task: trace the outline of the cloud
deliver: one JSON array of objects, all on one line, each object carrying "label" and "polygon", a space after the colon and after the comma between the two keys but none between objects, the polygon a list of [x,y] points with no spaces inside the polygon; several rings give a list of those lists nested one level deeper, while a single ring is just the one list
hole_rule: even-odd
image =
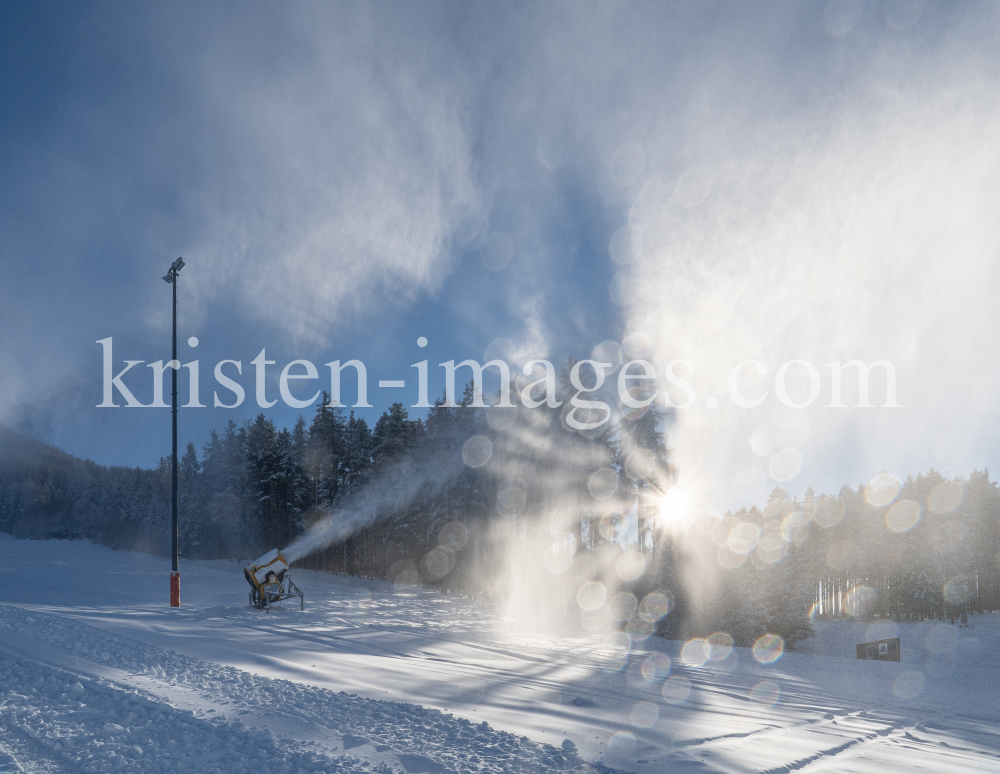
[{"label": "cloud", "polygon": [[182,4],[120,11],[90,7],[63,24],[31,14],[19,20],[25,41],[49,40],[64,53],[50,68],[51,52],[25,44],[17,48],[9,83],[32,82],[32,89],[17,90],[19,121],[4,125],[5,204],[0,210],[6,271],[0,319],[8,330],[20,330],[22,341],[2,345],[0,420],[15,415],[17,404],[35,399],[29,382],[50,383],[84,372],[97,392],[95,340],[113,334],[118,352],[155,360],[170,324],[169,298],[160,277],[171,259],[183,254],[187,263],[181,283],[183,323],[190,329],[212,331],[201,352],[214,344],[232,350],[254,334],[249,346],[325,347],[346,329],[370,326],[437,289],[456,263],[456,250],[481,229],[482,213],[467,114],[468,85],[442,25],[443,12],[309,4],[283,8],[255,4],[239,10]]},{"label": "cloud", "polygon": [[[988,223],[997,203],[996,8],[988,4],[900,9],[871,2],[849,18],[814,4],[735,7],[559,3],[509,9],[429,5],[410,7],[304,4],[240,8],[177,4],[126,10],[89,7],[71,20],[19,38],[55,41],[66,56],[45,70],[45,47],[19,48],[9,81],[34,85],[17,92],[20,121],[4,128],[3,256],[8,265],[0,321],[25,336],[3,344],[3,414],[42,384],[76,371],[98,377],[95,340],[112,334],[123,352],[159,348],[170,320],[160,275],[170,259],[184,254],[184,324],[207,329],[201,350],[255,346],[319,349],[411,315],[447,321],[434,345],[480,351],[496,338],[511,339],[518,356],[586,354],[600,339],[642,327],[655,337],[658,364],[677,356],[696,362],[699,403],[672,432],[680,470],[729,487],[743,468],[769,470],[770,458],[754,454],[747,439],[764,424],[776,436],[787,416],[727,410],[726,377],[733,363],[755,356],[774,370],[786,359],[893,359],[904,412],[850,410],[836,417],[811,410],[798,483],[822,467],[839,481],[885,465],[925,469],[932,458],[918,448],[967,449],[964,465],[986,458],[1000,370],[989,341],[997,243]],[[478,250],[495,231],[509,234],[513,253],[504,266],[483,267]],[[951,430],[966,434],[968,444],[938,443]],[[714,413],[703,403],[711,392],[724,400]]]},{"label": "cloud", "polygon": [[[976,72],[992,55],[968,46],[967,36],[917,51],[895,48],[898,59],[887,65],[877,44],[867,50],[865,76],[849,90],[824,95],[793,109],[782,109],[775,101],[757,117],[726,117],[724,89],[684,117],[684,164],[654,136],[638,140],[646,159],[645,170],[630,191],[624,236],[629,244],[616,283],[631,326],[654,334],[661,364],[672,357],[693,361],[700,397],[673,430],[681,477],[734,503],[733,477],[749,465],[768,470],[768,458],[755,458],[748,442],[756,427],[765,426],[779,433],[797,414],[778,403],[772,379],[783,362],[808,359],[821,371],[821,395],[805,414],[810,430],[800,487],[825,467],[866,479],[884,466],[898,466],[901,472],[950,463],[928,457],[935,439],[957,429],[980,433],[979,458],[949,461],[981,466],[989,443],[980,418],[971,416],[967,402],[968,386],[998,370],[991,338],[1000,321],[994,298],[1000,237],[991,223],[1000,201],[1000,109],[993,79]],[[897,369],[901,409],[825,409],[830,400],[830,361],[889,359]],[[746,411],[728,401],[728,377],[734,365],[749,358],[766,362],[770,373],[753,389],[771,394],[760,410]],[[873,387],[873,403],[884,403],[884,387]],[[707,407],[709,395],[722,399],[718,410]]]},{"label": "cloud", "polygon": [[263,17],[224,32],[191,63],[171,57],[194,95],[211,138],[197,197],[205,214],[200,232],[189,247],[193,259],[206,266],[198,286],[210,295],[235,286],[243,298],[243,311],[299,339],[322,344],[338,322],[382,308],[394,309],[438,288],[454,263],[454,247],[478,229],[482,214],[474,173],[472,144],[462,106],[466,88],[456,61],[432,53],[443,41],[430,21],[410,13],[394,19],[374,8],[303,6],[282,15],[271,30]]}]

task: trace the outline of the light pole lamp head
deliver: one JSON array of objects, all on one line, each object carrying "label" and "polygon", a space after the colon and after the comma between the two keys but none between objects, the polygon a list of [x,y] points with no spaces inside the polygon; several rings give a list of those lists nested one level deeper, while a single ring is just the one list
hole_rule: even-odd
[{"label": "light pole lamp head", "polygon": [[178,257],[171,265],[167,273],[163,278],[167,283],[172,283],[176,282],[177,274],[185,264],[182,258]]}]

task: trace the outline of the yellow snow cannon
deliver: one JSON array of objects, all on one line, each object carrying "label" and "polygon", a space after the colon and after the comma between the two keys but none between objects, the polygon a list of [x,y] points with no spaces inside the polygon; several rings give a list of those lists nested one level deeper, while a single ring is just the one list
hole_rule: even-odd
[{"label": "yellow snow cannon", "polygon": [[287,562],[276,548],[244,567],[245,576],[252,589],[249,593],[250,605],[258,609],[263,609],[268,612],[273,604],[286,599],[298,597],[300,601],[300,610],[304,610],[304,594],[292,581],[288,573],[289,568]]}]

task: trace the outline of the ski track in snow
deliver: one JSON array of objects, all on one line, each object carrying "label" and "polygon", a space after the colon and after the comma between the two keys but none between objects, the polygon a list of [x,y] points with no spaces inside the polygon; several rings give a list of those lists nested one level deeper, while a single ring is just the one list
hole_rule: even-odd
[{"label": "ski track in snow", "polygon": [[[1000,772],[1000,713],[993,689],[1000,674],[1000,627],[994,617],[975,617],[978,628],[963,629],[936,622],[900,626],[904,664],[854,661],[853,644],[874,636],[860,621],[819,625],[819,637],[773,665],[758,665],[743,648],[705,667],[686,666],[679,657],[680,644],[654,638],[634,644],[626,662],[610,659],[601,638],[569,630],[544,634],[519,630],[469,600],[374,582],[295,570],[296,583],[306,588],[306,613],[286,608],[269,615],[246,609],[241,567],[235,562],[183,562],[184,608],[172,611],[162,604],[167,577],[157,557],[123,553],[82,542],[19,541],[0,534],[0,772],[298,772],[508,772],[585,771],[678,772],[868,774],[890,770],[939,774]],[[647,680],[639,668],[651,652],[671,656],[670,677],[689,681],[689,697],[671,705],[660,696],[663,679]],[[897,677],[918,671],[926,684],[915,698],[894,695]],[[775,684],[781,695],[774,705],[755,702],[751,690],[764,679]],[[656,705],[653,725],[631,723],[630,710],[640,701]]]},{"label": "ski track in snow", "polygon": [[[581,770],[614,771],[600,764],[585,765],[575,751],[561,750],[438,711],[412,705],[375,700],[255,675],[230,667],[210,664],[103,631],[63,617],[0,604],[0,644],[26,653],[0,654],[4,688],[0,710],[3,728],[12,738],[3,741],[35,760],[30,771],[60,771],[66,763],[84,772],[109,770],[191,772],[234,770],[256,770],[274,772],[343,772],[364,769],[374,772],[519,771]],[[331,741],[306,744],[276,736],[268,726],[307,725]],[[168,699],[183,701],[189,694],[198,711],[172,707]],[[87,676],[88,664],[108,668]],[[66,666],[58,667],[45,662],[60,658]],[[52,645],[62,653],[50,656]]]}]

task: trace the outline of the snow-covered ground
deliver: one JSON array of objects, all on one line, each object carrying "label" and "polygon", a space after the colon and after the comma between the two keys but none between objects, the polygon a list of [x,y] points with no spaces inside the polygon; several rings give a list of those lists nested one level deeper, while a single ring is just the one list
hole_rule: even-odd
[{"label": "snow-covered ground", "polygon": [[[701,666],[682,655],[683,644],[653,638],[635,644],[623,660],[599,636],[529,633],[463,599],[388,584],[295,570],[295,582],[306,591],[306,612],[293,605],[268,615],[248,608],[241,565],[234,562],[182,562],[182,609],[167,608],[168,568],[163,560],[75,541],[21,541],[0,534],[0,771],[220,771],[529,772],[612,767],[635,772],[883,772],[1000,772],[1000,623],[995,616],[974,616],[968,628],[935,623],[866,626],[856,622],[819,624],[817,637],[771,664],[761,664],[744,648]],[[857,642],[900,635],[903,663],[856,661]]]}]

